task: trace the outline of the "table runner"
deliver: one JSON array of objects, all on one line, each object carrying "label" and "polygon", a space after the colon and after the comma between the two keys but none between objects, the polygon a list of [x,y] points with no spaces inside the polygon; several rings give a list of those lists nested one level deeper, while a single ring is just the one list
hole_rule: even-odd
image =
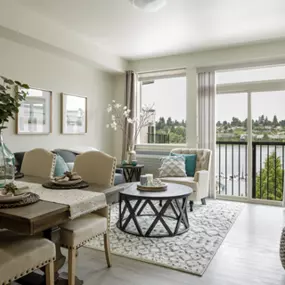
[{"label": "table runner", "polygon": [[104,193],[92,192],[84,190],[79,190],[75,189],[69,190],[58,190],[48,189],[44,188],[41,184],[25,182],[15,182],[16,186],[20,189],[21,192],[31,192],[35,193],[39,195],[41,200],[67,205],[69,206],[70,215],[70,219],[74,219],[78,217],[92,212],[98,209],[103,208],[107,206],[105,194]]}]

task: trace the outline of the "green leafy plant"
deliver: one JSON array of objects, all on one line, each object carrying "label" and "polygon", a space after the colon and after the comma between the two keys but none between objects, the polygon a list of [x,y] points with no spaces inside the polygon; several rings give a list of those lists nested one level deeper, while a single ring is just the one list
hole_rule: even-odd
[{"label": "green leafy plant", "polygon": [[[10,118],[15,119],[15,114],[19,112],[19,108],[21,104],[21,101],[24,101],[28,93],[27,89],[29,89],[29,86],[18,81],[14,81],[11,79],[5,78],[7,77],[0,76],[3,80],[3,84],[0,84],[0,131],[5,128],[7,128],[3,125],[8,122]],[[12,95],[14,94],[15,96]]]}]

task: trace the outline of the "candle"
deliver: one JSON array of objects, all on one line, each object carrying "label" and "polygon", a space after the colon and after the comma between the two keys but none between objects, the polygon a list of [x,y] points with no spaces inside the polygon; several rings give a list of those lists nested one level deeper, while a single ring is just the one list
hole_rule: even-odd
[{"label": "candle", "polygon": [[153,174],[147,174],[145,175],[147,178],[147,185],[151,185],[149,186],[153,185]]},{"label": "candle", "polygon": [[147,176],[145,175],[141,175],[140,179],[140,183],[142,186],[146,186],[148,183]]}]

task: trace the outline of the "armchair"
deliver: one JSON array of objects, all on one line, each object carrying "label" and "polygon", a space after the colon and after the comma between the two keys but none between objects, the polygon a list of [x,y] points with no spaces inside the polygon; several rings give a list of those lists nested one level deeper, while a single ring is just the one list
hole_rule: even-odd
[{"label": "armchair", "polygon": [[166,177],[160,178],[162,181],[176,183],[188,186],[193,189],[193,193],[189,196],[190,204],[190,211],[193,211],[193,207],[194,201],[202,200],[201,201],[204,206],[206,202],[205,198],[208,197],[209,187],[209,182],[211,159],[211,150],[205,149],[198,149],[180,148],[176,148],[171,151],[171,153],[176,154],[196,154],[197,156],[196,164],[196,168],[194,177]]}]

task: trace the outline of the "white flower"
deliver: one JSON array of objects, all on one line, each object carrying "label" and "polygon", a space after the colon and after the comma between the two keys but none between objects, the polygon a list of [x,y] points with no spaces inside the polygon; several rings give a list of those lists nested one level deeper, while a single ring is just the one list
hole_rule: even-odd
[{"label": "white flower", "polygon": [[126,118],[127,117],[129,116],[129,113],[126,111],[124,111],[123,114]]},{"label": "white flower", "polygon": [[115,103],[115,100],[112,100],[112,103]]},{"label": "white flower", "polygon": [[129,109],[126,111],[129,113],[132,111]]},{"label": "white flower", "polygon": [[132,124],[133,122],[134,121],[130,118],[128,118],[127,121],[128,123]]},{"label": "white flower", "polygon": [[124,106],[123,110],[127,110],[127,106]]},{"label": "white flower", "polygon": [[115,121],[116,117],[115,119],[115,115],[112,115],[111,117],[112,121]]},{"label": "white flower", "polygon": [[109,128],[111,126],[108,124],[107,123],[106,128]]},{"label": "white flower", "polygon": [[121,107],[122,105],[117,103],[117,105],[116,103],[114,107],[117,109]]},{"label": "white flower", "polygon": [[112,106],[108,106],[107,111],[109,114],[112,110]]},{"label": "white flower", "polygon": [[114,129],[118,128],[117,127],[117,123],[115,121],[111,123],[111,127]]}]

